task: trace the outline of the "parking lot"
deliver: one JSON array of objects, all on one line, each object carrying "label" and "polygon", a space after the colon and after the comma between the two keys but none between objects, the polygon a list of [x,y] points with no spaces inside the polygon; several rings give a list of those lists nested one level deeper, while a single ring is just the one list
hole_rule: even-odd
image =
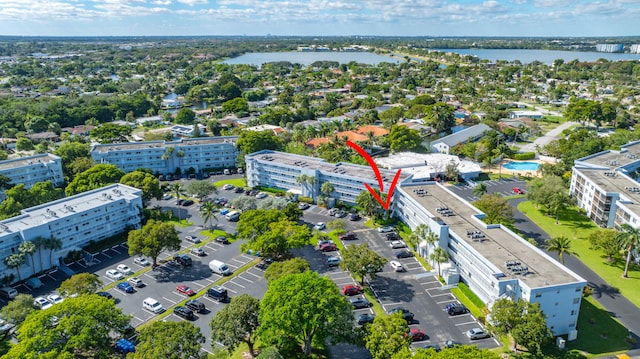
[{"label": "parking lot", "polygon": [[[523,190],[526,194],[526,182],[522,180],[511,178],[501,178],[503,179],[492,180],[480,182],[478,183],[482,183],[486,186],[488,194],[498,193],[506,197],[515,195],[518,193],[514,193],[514,187]],[[473,194],[473,187],[467,183],[463,185],[449,186],[448,187],[451,191],[465,200],[472,203],[480,198]]]}]

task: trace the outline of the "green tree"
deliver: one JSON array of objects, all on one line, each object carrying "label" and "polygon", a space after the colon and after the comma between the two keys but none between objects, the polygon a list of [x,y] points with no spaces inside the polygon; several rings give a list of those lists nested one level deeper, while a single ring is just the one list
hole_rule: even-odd
[{"label": "green tree", "polygon": [[32,268],[34,274],[37,273],[34,256],[37,249],[34,242],[32,241],[25,241],[21,243],[20,243],[18,247],[18,251],[25,256],[29,256],[31,260]]},{"label": "green tree", "polygon": [[303,216],[303,212],[300,208],[299,209],[297,204],[292,202],[289,202],[282,211],[284,215],[289,221],[296,222]]},{"label": "green tree", "polygon": [[103,284],[99,277],[91,273],[79,273],[74,275],[62,282],[58,289],[61,295],[67,297],[72,297],[80,295],[92,294],[96,292]]},{"label": "green tree", "polygon": [[429,259],[432,261],[437,263],[438,269],[438,276],[442,275],[440,267],[441,263],[445,263],[449,260],[449,256],[447,251],[443,248],[441,247],[436,247],[433,252],[429,255]]},{"label": "green tree", "polygon": [[90,158],[90,148],[89,144],[84,143],[80,142],[70,141],[63,141],[54,152],[54,154],[60,157],[62,162],[63,170],[66,176],[71,177],[70,166],[75,161],[80,158]]},{"label": "green tree", "polygon": [[5,191],[13,187],[14,187],[14,185],[9,177],[8,177],[4,175],[0,175],[0,190]]},{"label": "green tree", "polygon": [[110,123],[106,123],[90,131],[90,136],[96,141],[103,144],[112,143],[119,143],[128,142],[128,139],[132,132],[132,128],[129,126]]},{"label": "green tree", "polygon": [[571,249],[571,240],[564,236],[561,236],[552,238],[545,240],[546,244],[545,246],[548,251],[558,253],[558,257],[564,265],[564,255],[569,255],[578,256],[578,253]]},{"label": "green tree", "polygon": [[249,154],[265,149],[278,151],[284,149],[284,141],[278,137],[271,131],[242,131],[240,134],[236,143],[236,147],[241,150],[245,154]]},{"label": "green tree", "polygon": [[547,326],[544,314],[540,309],[539,303],[530,303],[524,300],[515,301],[505,298],[495,300],[491,314],[491,329],[501,335],[505,335],[510,334],[514,341],[516,346],[519,344],[525,346],[528,350],[534,354],[539,354],[543,345],[552,338],[552,334],[550,330]]},{"label": "green tree", "polygon": [[477,197],[481,197],[485,194],[487,193],[487,188],[485,184],[483,183],[478,183],[473,189],[473,195]]},{"label": "green tree", "polygon": [[242,196],[232,199],[230,203],[233,207],[234,208],[244,213],[244,212],[257,209],[257,201],[255,197],[249,196]]},{"label": "green tree", "polygon": [[422,241],[426,241],[430,245],[434,245],[439,240],[439,236],[432,231],[426,224],[422,223],[415,228],[409,237],[409,241],[411,245],[416,249]]},{"label": "green tree", "polygon": [[62,198],[64,194],[62,189],[54,187],[52,181],[36,182],[28,191],[29,200],[21,204],[26,207],[30,207],[54,201]]},{"label": "green tree", "polygon": [[162,358],[181,359],[202,359],[206,358],[206,354],[201,350],[201,346],[205,341],[205,337],[201,334],[200,329],[189,322],[157,321],[141,329],[138,338],[139,342],[136,346],[136,351],[128,356],[134,359]]},{"label": "green tree", "polygon": [[513,221],[513,208],[505,198],[498,193],[491,194],[486,194],[473,204],[479,209],[485,213],[484,222],[490,224],[497,223],[508,224]]},{"label": "green tree", "polygon": [[152,258],[153,266],[156,266],[158,256],[165,250],[175,251],[179,250],[181,241],[178,236],[178,233],[172,224],[168,223],[158,222],[150,219],[141,229],[130,231],[128,237],[129,254],[133,256],[141,254]]},{"label": "green tree", "polygon": [[[417,349],[413,359],[448,359],[452,358],[461,359],[501,359],[501,356],[487,349],[482,349],[478,348],[474,345],[456,345],[451,348],[443,348],[439,353],[432,349],[424,350],[426,349]],[[394,355],[393,359],[403,359],[400,357],[396,358]]]},{"label": "green tree", "polygon": [[302,273],[306,271],[311,270],[309,263],[305,259],[296,257],[282,261],[273,262],[264,272],[264,276],[269,284],[282,277],[291,274],[297,274]]},{"label": "green tree", "polygon": [[393,315],[385,316],[377,316],[371,324],[366,327],[366,334],[364,338],[365,346],[371,354],[373,359],[391,359],[394,354],[410,346],[410,340],[406,333],[409,332],[409,328],[401,313],[394,313]]},{"label": "green tree", "polygon": [[628,277],[628,273],[629,267],[634,249],[640,245],[640,229],[632,227],[629,223],[625,223],[620,226],[619,233],[617,237],[622,248],[626,253],[626,260],[625,267],[623,275],[624,279]]},{"label": "green tree", "polygon": [[29,138],[23,137],[17,139],[16,144],[16,149],[19,151],[29,151],[34,150],[34,146],[32,142]]},{"label": "green tree", "polygon": [[68,185],[65,190],[66,195],[69,196],[91,190],[103,187],[109,184],[118,183],[125,174],[124,172],[114,165],[110,164],[99,164],[77,175]]},{"label": "green tree", "polygon": [[188,108],[181,108],[176,115],[174,122],[178,124],[184,124],[188,125],[193,124],[194,121],[196,116],[195,112]]},{"label": "green tree", "polygon": [[202,201],[209,196],[213,194],[217,194],[218,192],[217,188],[213,183],[208,181],[203,180],[201,181],[193,181],[189,183],[186,190],[188,194]]},{"label": "green tree", "polygon": [[239,238],[249,239],[254,237],[269,230],[269,224],[285,219],[281,211],[273,210],[254,210],[256,209],[244,212],[237,224],[236,228]]},{"label": "green tree", "polygon": [[369,248],[368,244],[364,243],[359,245],[351,245],[346,247],[342,252],[343,259],[339,266],[343,269],[351,272],[355,277],[360,279],[360,283],[363,284],[368,276],[371,279],[375,278],[377,272],[380,272],[387,262],[387,259],[379,255],[374,251]]},{"label": "green tree", "polygon": [[177,200],[180,200],[181,197],[185,195],[185,192],[183,184],[179,182],[178,182],[171,184],[171,192]]},{"label": "green tree", "polygon": [[615,258],[619,256],[620,252],[620,242],[616,231],[612,229],[598,229],[590,234],[588,237],[592,249],[598,250],[603,252],[609,262],[613,262]]},{"label": "green tree", "polygon": [[565,191],[560,191],[562,192],[557,192],[553,194],[549,200],[549,208],[555,217],[555,223],[558,224],[559,222],[559,216],[561,212],[574,203],[573,198]]},{"label": "green tree", "polygon": [[19,268],[25,263],[26,259],[24,254],[20,252],[9,255],[9,256],[4,258],[4,264],[8,267],[6,268],[15,269],[18,275],[18,278],[21,282],[21,274]]},{"label": "green tree", "polygon": [[257,357],[259,359],[284,359],[284,357],[283,357],[275,346],[269,346],[269,347],[262,349],[260,353]]},{"label": "green tree", "polygon": [[215,213],[219,212],[218,211],[215,205],[211,202],[205,202],[200,209],[200,214],[206,223],[210,224],[209,225],[210,230],[213,230],[212,220],[215,219],[217,222],[218,220],[216,216]]},{"label": "green tree", "polygon": [[329,182],[325,182],[321,185],[321,189],[320,190],[325,200],[326,201],[335,190],[334,186]]},{"label": "green tree", "polygon": [[34,305],[34,299],[32,295],[28,294],[21,294],[23,293],[17,295],[14,299],[10,301],[1,309],[0,313],[0,317],[17,328],[19,327],[30,314],[36,310],[36,307]]},{"label": "green tree", "polygon": [[247,294],[242,294],[231,299],[231,302],[216,314],[210,323],[211,331],[211,341],[218,343],[222,343],[232,352],[240,343],[246,343],[252,357],[256,356],[253,348],[255,341],[254,335],[259,325],[260,300],[252,297]]},{"label": "green tree", "polygon": [[406,150],[411,150],[419,146],[422,140],[418,131],[405,126],[395,125],[391,127],[389,134],[387,138],[389,142],[390,150],[393,152],[398,152]]},{"label": "green tree", "polygon": [[[116,308],[114,301],[95,295],[88,295],[68,299],[46,310],[35,311],[26,318],[21,326],[17,336],[19,342],[11,348],[4,358],[105,358],[112,354],[113,333],[122,333],[129,322],[129,316],[123,314],[121,309]],[[58,325],[51,325],[55,321]]]},{"label": "green tree", "polygon": [[249,105],[246,99],[238,97],[222,103],[221,107],[223,112],[228,113],[245,113],[249,111]]},{"label": "green tree", "polygon": [[261,256],[276,258],[280,258],[286,255],[290,249],[302,247],[308,243],[311,236],[309,228],[283,219],[269,224],[268,230],[261,232],[257,232],[257,235],[250,238],[241,245],[242,250],[250,249],[256,252],[260,252]]},{"label": "green tree", "polygon": [[283,276],[270,284],[260,304],[260,310],[258,335],[262,342],[269,344],[283,344],[292,341],[301,344],[304,355],[310,355],[313,344],[325,346],[327,340],[333,343],[345,341],[351,338],[353,334],[353,312],[351,306],[340,293],[336,285],[327,277],[322,277],[314,271],[306,271],[302,273]]},{"label": "green tree", "polygon": [[45,240],[44,245],[43,243],[43,248],[49,250],[49,263],[53,266],[53,262],[52,258],[53,252],[62,248],[62,240],[58,238],[51,236]]},{"label": "green tree", "polygon": [[126,185],[143,190],[142,191],[142,197],[144,201],[148,201],[154,198],[158,200],[162,198],[163,191],[160,187],[160,183],[158,179],[152,174],[136,170],[132,172],[126,174],[120,179],[120,183]]},{"label": "green tree", "polygon": [[[357,195],[355,200],[357,204],[367,216],[374,218],[379,217],[384,209],[372,194],[367,190],[363,190]],[[378,190],[374,189],[383,201],[386,201],[386,194],[381,194]]]}]

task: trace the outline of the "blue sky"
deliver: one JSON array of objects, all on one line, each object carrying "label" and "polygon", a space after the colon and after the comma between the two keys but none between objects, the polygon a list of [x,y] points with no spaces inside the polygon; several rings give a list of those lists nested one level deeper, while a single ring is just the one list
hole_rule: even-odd
[{"label": "blue sky", "polygon": [[101,36],[158,35],[328,35],[445,36],[613,36],[640,35],[640,0],[472,0],[450,1],[425,0],[154,0],[0,0],[0,35]]}]

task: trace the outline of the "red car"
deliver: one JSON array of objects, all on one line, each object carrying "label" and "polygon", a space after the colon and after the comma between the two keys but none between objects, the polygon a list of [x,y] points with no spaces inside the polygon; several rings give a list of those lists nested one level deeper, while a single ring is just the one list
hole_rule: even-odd
[{"label": "red car", "polygon": [[362,287],[361,287],[358,285],[345,285],[341,290],[342,294],[344,295],[351,296],[356,295],[362,293]]},{"label": "red car", "polygon": [[179,285],[181,286],[177,286],[176,289],[179,293],[189,296],[193,296],[197,293],[189,287],[185,285]]},{"label": "red car", "polygon": [[515,194],[520,194],[518,195],[524,194],[524,191],[521,189],[517,187],[513,187],[513,189],[512,189]]},{"label": "red car", "polygon": [[321,250],[319,251],[326,252],[337,251],[337,246],[333,243],[328,243],[321,245],[319,249]]},{"label": "red car", "polygon": [[416,328],[411,328],[409,333],[405,335],[410,338],[412,342],[425,340],[427,337],[425,333],[425,332],[420,329]]}]

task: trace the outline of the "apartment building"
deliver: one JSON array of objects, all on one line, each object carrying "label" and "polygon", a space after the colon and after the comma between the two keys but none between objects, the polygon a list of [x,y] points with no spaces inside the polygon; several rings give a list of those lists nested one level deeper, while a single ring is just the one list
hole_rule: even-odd
[{"label": "apartment building", "polygon": [[[99,241],[129,229],[137,229],[141,227],[142,190],[120,184],[114,184],[90,191],[22,210],[19,216],[0,221],[0,258],[5,258],[14,253],[18,253],[18,246],[25,241],[32,241],[38,237],[47,238],[54,237],[61,240],[63,246],[52,253],[50,262],[49,250],[40,247],[41,253],[35,252],[35,269],[29,259],[19,268],[22,279],[57,265],[60,259],[65,257],[71,250],[80,250],[92,241]],[[0,269],[6,274],[15,273],[15,269],[7,268],[3,260],[0,264]]]},{"label": "apartment building", "polygon": [[[577,334],[576,329],[582,294],[586,281],[525,240],[501,225],[488,225],[480,221],[485,215],[467,202],[436,182],[414,182],[412,175],[403,175],[395,192],[391,208],[394,215],[413,229],[418,225],[424,223],[439,236],[439,246],[447,250],[451,258],[446,277],[453,283],[458,280],[464,281],[481,299],[490,304],[501,297],[539,303],[547,318],[548,325],[555,335],[569,334],[570,338]],[[365,190],[364,182],[377,189],[377,182],[371,168],[348,164],[330,164],[320,159],[271,151],[262,151],[246,156],[248,184],[298,191],[303,195],[316,198],[323,182],[331,182],[336,190],[334,195],[347,203],[353,203],[356,195]],[[421,243],[418,251],[421,256],[428,258],[433,249],[425,243]],[[395,173],[383,170],[385,189]],[[304,185],[309,177],[313,177],[312,186]]]},{"label": "apartment building", "polygon": [[94,145],[91,151],[91,155],[95,162],[112,164],[128,173],[142,167],[150,169],[155,173],[164,175],[173,174],[179,169],[182,174],[192,168],[198,173],[202,173],[208,170],[235,167],[238,151],[235,145],[238,136],[222,136],[220,137],[210,137],[187,139],[182,139],[174,141],[156,141],[129,143],[105,144]]},{"label": "apartment building", "polygon": [[[379,184],[376,176],[371,167],[345,163],[332,164],[318,158],[303,156],[268,150],[264,150],[245,156],[247,183],[250,187],[263,186],[286,190],[292,193],[315,199],[321,194],[321,185],[326,182],[332,183],[334,190],[328,197],[349,204],[355,204],[355,199],[365,188],[364,183],[368,183],[373,188],[379,189]],[[380,170],[385,189],[389,187],[395,175],[396,171]],[[403,174],[400,179],[409,177]]]},{"label": "apartment building", "polygon": [[[32,156],[12,159],[0,161],[0,174],[9,178],[13,184],[24,184],[27,188],[31,188],[35,183],[40,182],[51,181],[55,187],[61,185],[64,181],[61,158],[52,154],[39,154]],[[4,198],[3,192],[0,196]]]}]

